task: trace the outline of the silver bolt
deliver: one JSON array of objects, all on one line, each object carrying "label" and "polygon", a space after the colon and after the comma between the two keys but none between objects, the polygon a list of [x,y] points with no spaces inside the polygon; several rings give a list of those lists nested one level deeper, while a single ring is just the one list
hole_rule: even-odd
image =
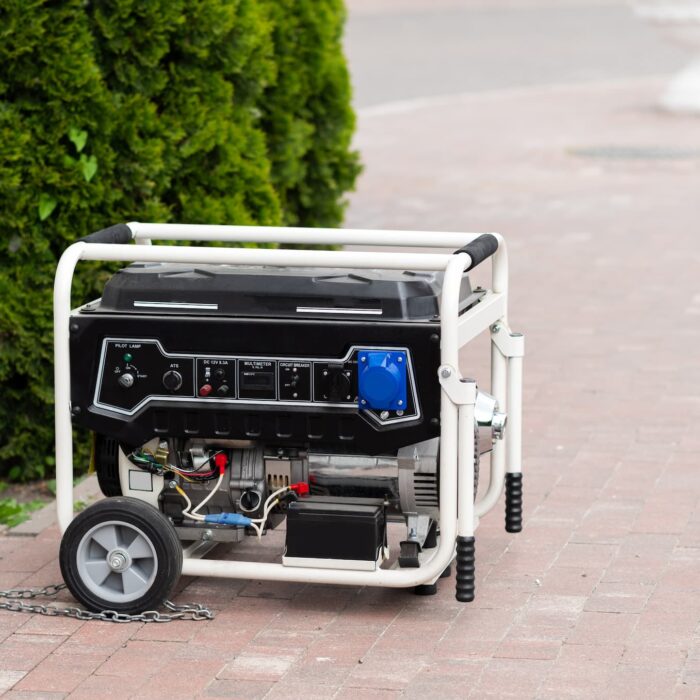
[{"label": "silver bolt", "polygon": [[202,536],[202,540],[204,541],[208,541],[212,539],[213,535],[212,531],[208,529],[203,532]]},{"label": "silver bolt", "polygon": [[171,489],[175,489],[177,485],[176,481],[170,481],[168,485],[169,488]]},{"label": "silver bolt", "polygon": [[364,362],[363,363],[367,361],[367,360],[366,356],[361,356],[360,360],[362,361],[360,362]]},{"label": "silver bolt", "polygon": [[491,330],[492,333],[496,333],[499,332],[501,327],[500,326],[498,323],[496,323],[492,325],[490,330]]},{"label": "silver bolt", "polygon": [[121,571],[125,569],[127,564],[127,560],[125,556],[120,552],[115,552],[110,555],[108,562],[111,569],[115,571]]},{"label": "silver bolt", "polygon": [[385,410],[380,413],[380,417],[382,420],[386,420],[389,416],[389,412]]},{"label": "silver bolt", "polygon": [[398,356],[397,361],[399,362],[403,362],[403,358],[402,356]]},{"label": "silver bolt", "polygon": [[404,415],[404,411],[402,410],[397,410],[396,413],[397,417],[398,415],[399,417]]},{"label": "silver bolt", "polygon": [[362,405],[366,405],[367,401],[366,403],[366,400],[362,399],[361,402]]},{"label": "silver bolt", "polygon": [[398,400],[397,403],[399,406],[403,405],[403,401],[402,400]]},{"label": "silver bolt", "polygon": [[444,378],[448,378],[451,376],[451,372],[450,368],[443,368],[441,371],[441,376]]}]

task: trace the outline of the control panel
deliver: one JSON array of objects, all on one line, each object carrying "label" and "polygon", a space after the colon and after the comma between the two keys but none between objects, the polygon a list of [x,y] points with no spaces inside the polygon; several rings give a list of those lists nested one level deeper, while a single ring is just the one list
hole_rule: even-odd
[{"label": "control panel", "polygon": [[212,356],[171,353],[164,349],[159,341],[108,338],[103,341],[94,404],[99,407],[131,416],[151,400],[241,404],[275,404],[295,406],[354,408],[363,411],[382,424],[415,419],[420,416],[410,351],[404,348],[351,347],[343,358],[298,358],[275,356]]}]

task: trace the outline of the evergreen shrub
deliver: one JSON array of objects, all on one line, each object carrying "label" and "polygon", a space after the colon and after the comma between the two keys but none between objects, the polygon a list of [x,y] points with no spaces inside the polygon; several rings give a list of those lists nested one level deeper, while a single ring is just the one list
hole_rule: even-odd
[{"label": "evergreen shrub", "polygon": [[[273,225],[336,226],[342,221],[344,193],[351,189],[359,170],[357,154],[349,148],[354,126],[347,69],[340,44],[345,12],[341,0],[23,0],[5,0],[0,6],[0,424],[0,477],[18,480],[50,476],[53,468],[52,325],[52,285],[56,263],[62,251],[79,237],[110,224],[131,220]],[[113,266],[82,263],[75,281],[76,304],[98,295]],[[86,464],[85,436],[79,436],[76,469]]]}]

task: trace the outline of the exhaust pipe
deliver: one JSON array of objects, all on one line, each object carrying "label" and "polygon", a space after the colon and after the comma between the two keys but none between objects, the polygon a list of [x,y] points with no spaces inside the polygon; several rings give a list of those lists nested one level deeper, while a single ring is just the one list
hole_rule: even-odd
[{"label": "exhaust pipe", "polygon": [[504,435],[507,419],[507,414],[499,411],[498,401],[494,396],[482,391],[478,391],[475,406],[475,424],[478,432],[479,440],[479,447],[480,455],[492,451],[494,441],[502,439]]}]

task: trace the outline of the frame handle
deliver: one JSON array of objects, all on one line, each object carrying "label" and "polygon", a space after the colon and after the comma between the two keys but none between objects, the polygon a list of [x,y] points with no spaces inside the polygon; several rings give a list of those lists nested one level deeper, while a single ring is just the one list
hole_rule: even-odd
[{"label": "frame handle", "polygon": [[121,223],[94,232],[82,238],[82,241],[88,243],[105,243],[124,244],[129,243],[133,240],[133,235],[131,230],[127,224]]},{"label": "frame handle", "polygon": [[480,235],[470,242],[461,248],[455,251],[455,254],[466,253],[470,256],[471,262],[467,270],[471,270],[485,260],[495,254],[499,246],[498,239],[492,234],[485,233]]}]

